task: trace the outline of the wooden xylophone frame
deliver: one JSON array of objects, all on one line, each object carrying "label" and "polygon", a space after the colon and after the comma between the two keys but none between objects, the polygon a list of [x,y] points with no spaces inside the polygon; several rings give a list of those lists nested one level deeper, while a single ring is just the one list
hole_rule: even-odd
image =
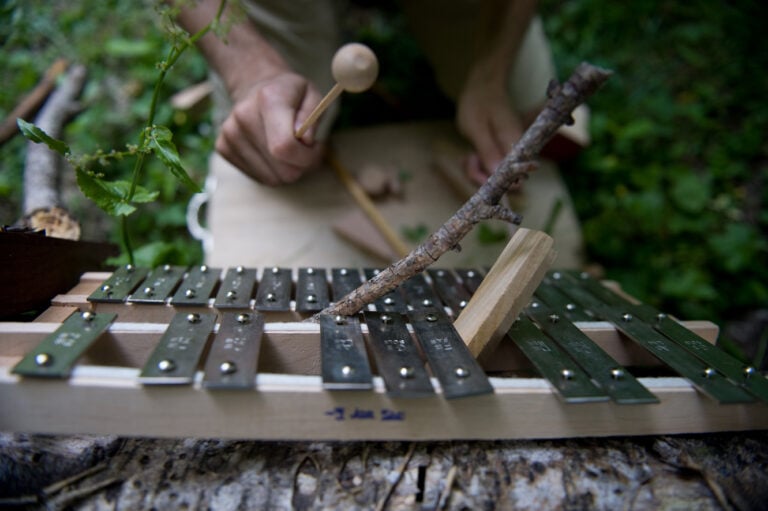
[{"label": "wooden xylophone frame", "polygon": [[[641,435],[768,429],[768,407],[765,402],[722,405],[702,395],[684,378],[669,376],[638,378],[660,399],[657,405],[618,405],[612,402],[565,404],[546,380],[536,377],[490,376],[494,394],[451,400],[442,399],[439,388],[434,396],[411,399],[394,398],[387,394],[381,378],[375,376],[373,391],[329,391],[323,389],[320,375],[319,326],[289,312],[267,319],[254,391],[214,391],[203,388],[199,371],[192,385],[143,386],[138,380],[139,369],[162,334],[175,309],[170,305],[98,304],[97,311],[118,311],[118,319],[82,359],[68,379],[23,378],[10,372],[16,363],[73,312],[93,309],[87,298],[110,274],[87,272],[69,293],[57,296],[48,310],[32,323],[0,322],[0,430],[60,434],[105,434],[160,437],[210,437],[276,440],[415,440],[548,438]],[[653,365],[654,359],[604,322],[579,322],[578,327],[624,366]],[[490,374],[531,371],[526,359],[511,342],[503,342],[485,369]],[[718,327],[707,321],[684,322],[686,326],[714,344]]]}]

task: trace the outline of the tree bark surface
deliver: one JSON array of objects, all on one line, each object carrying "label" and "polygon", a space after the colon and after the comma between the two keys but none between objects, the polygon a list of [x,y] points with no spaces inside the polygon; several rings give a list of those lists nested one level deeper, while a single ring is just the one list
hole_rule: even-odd
[{"label": "tree bark surface", "polygon": [[[768,500],[768,432],[603,439],[570,439],[541,441],[449,442],[275,442],[186,439],[121,439],[113,437],[50,437],[19,435],[0,435],[0,486],[4,500],[26,498],[31,507],[100,510],[184,509],[246,510],[251,509],[603,509],[607,510],[720,509],[757,510]],[[49,485],[95,466],[95,470],[66,487]]]}]

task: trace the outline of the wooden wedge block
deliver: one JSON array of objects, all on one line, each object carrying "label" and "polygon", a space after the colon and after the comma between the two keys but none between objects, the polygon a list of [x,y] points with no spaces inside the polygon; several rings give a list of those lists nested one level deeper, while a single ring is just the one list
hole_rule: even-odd
[{"label": "wooden wedge block", "polygon": [[522,228],[517,231],[494,264],[473,296],[454,324],[472,354],[482,362],[483,358],[492,355],[500,341],[507,332],[522,309],[528,302],[554,260],[556,253],[552,248],[554,240],[543,232]]}]

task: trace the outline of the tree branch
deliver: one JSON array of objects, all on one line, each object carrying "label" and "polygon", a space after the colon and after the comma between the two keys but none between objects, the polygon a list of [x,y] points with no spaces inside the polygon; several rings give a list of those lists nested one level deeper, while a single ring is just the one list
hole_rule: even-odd
[{"label": "tree branch", "polygon": [[421,245],[334,304],[322,311],[321,314],[352,315],[414,275],[422,271],[439,259],[444,253],[457,247],[465,235],[482,219],[495,218],[519,223],[519,216],[498,204],[512,185],[537,166],[534,160],[541,150],[563,124],[572,123],[571,112],[597,90],[610,77],[611,72],[583,62],[576,69],[568,80],[560,86],[553,82],[548,91],[549,99],[536,119],[495,170],[489,178],[464,205]]},{"label": "tree branch", "polygon": [[[59,171],[63,163],[62,157],[44,145],[28,141],[24,173],[24,191],[23,210],[26,215],[36,210],[60,205],[58,185]],[[77,100],[85,82],[86,70],[83,65],[75,65],[67,71],[63,81],[49,97],[35,120],[35,125],[53,138],[60,138],[64,126],[81,107]]]}]

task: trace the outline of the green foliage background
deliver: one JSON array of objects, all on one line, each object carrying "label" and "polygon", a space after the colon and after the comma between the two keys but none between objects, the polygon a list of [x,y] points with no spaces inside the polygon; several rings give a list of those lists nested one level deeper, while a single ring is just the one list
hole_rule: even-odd
[{"label": "green foliage background", "polygon": [[[602,2],[595,0],[542,0],[540,11],[563,79],[583,59],[612,69],[616,74],[591,102],[593,144],[563,171],[583,224],[590,259],[637,297],[683,317],[713,319],[721,323],[768,304],[768,186],[768,101],[768,48],[762,39],[762,24],[768,17],[768,10],[761,1],[673,0]],[[147,112],[157,64],[168,47],[151,2],[121,2],[114,0],[59,2],[5,1],[0,9],[0,74],[5,82],[0,90],[0,115],[6,115],[24,92],[30,90],[53,60],[61,56],[87,64],[90,76],[83,100],[85,108],[62,136],[78,153],[121,148],[134,141]],[[396,16],[393,1],[371,14],[370,2],[352,29],[379,52],[389,103],[380,96],[368,112],[358,99],[340,118],[345,126],[362,120],[354,115],[365,111],[365,122],[427,116],[452,116],[451,108],[441,96],[424,85],[433,83],[414,43],[404,33],[402,19]],[[186,234],[184,213],[189,194],[158,161],[148,168],[152,190],[160,190],[160,200],[143,214],[131,218],[142,264],[198,262],[202,250]],[[163,101],[157,122],[171,127],[186,167],[201,185],[212,141],[209,116],[190,117],[174,111]],[[17,219],[25,142],[19,137],[0,147],[0,222],[9,223]],[[165,96],[206,78],[206,66],[198,53],[186,53],[167,79]],[[67,206],[103,227],[101,213],[76,200]],[[131,166],[111,165],[110,172],[127,175]]]},{"label": "green foliage background", "polygon": [[[155,2],[132,2],[83,0],[78,2],[5,1],[0,12],[0,41],[3,57],[0,61],[0,72],[4,78],[4,86],[0,92],[0,114],[5,117],[26,92],[32,89],[50,64],[58,57],[85,64],[88,70],[88,81],[82,97],[83,110],[67,127],[61,137],[77,155],[125,150],[127,144],[136,144],[139,133],[148,116],[154,82],[158,74],[157,63],[165,58],[169,45],[167,34],[154,7]],[[186,228],[186,205],[191,193],[156,159],[151,159],[145,170],[145,182],[150,190],[159,192],[159,200],[143,207],[141,214],[130,216],[131,228],[138,264],[153,266],[162,263],[192,264],[202,259],[202,248],[188,236]],[[187,168],[196,183],[202,185],[206,168],[206,156],[212,149],[211,127],[207,113],[194,118],[172,109],[167,99],[170,95],[207,77],[207,66],[197,51],[190,51],[182,57],[167,77],[155,124],[169,126]],[[26,139],[17,137],[0,147],[0,195],[3,201],[0,221],[6,225],[20,217],[21,183]],[[120,242],[116,220],[95,207],[81,194],[74,194],[65,204],[83,224],[85,237]],[[106,162],[99,168],[108,178],[130,180],[133,160]]]},{"label": "green foliage background", "polygon": [[591,102],[593,144],[564,173],[581,217],[590,260],[603,264],[608,275],[641,299],[688,318],[734,319],[753,309],[768,307],[768,142],[768,103],[764,97],[768,86],[768,49],[763,38],[763,23],[768,16],[764,1],[648,1],[616,2],[544,0],[542,13],[560,70],[564,75],[582,59],[613,69],[616,74]]}]

